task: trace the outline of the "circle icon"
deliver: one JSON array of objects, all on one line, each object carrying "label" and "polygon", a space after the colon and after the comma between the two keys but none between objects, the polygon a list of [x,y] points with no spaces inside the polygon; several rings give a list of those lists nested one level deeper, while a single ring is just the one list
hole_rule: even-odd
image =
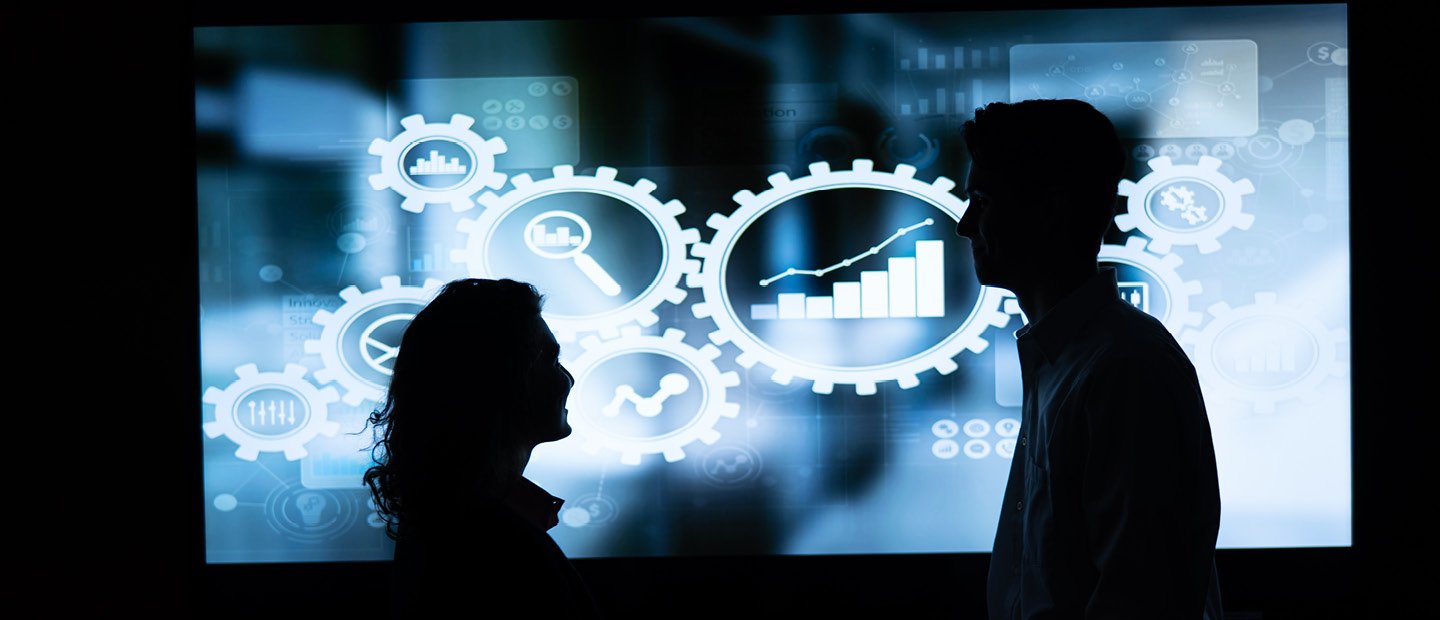
[{"label": "circle icon", "polygon": [[990,443],[983,439],[975,438],[965,442],[962,450],[967,457],[978,460],[989,456],[992,450]]},{"label": "circle icon", "polygon": [[293,541],[308,544],[317,544],[337,538],[352,528],[358,520],[359,506],[354,496],[323,489],[309,489],[291,480],[278,486],[269,493],[264,502],[264,512],[267,523],[273,530]]},{"label": "circle icon", "polygon": [[954,420],[946,419],[941,419],[932,424],[932,434],[940,438],[951,438],[959,434],[960,428]]},{"label": "circle icon", "polygon": [[541,115],[535,115],[530,118],[528,122],[531,129],[538,130],[544,130],[550,126],[550,120],[548,117]]},{"label": "circle icon", "polygon": [[964,424],[963,429],[966,435],[972,438],[980,438],[989,434],[991,430],[991,425],[986,421],[982,419],[971,419]]},{"label": "circle icon", "polygon": [[733,444],[713,447],[701,458],[696,460],[696,465],[705,480],[715,486],[729,488],[745,485],[757,479],[762,471],[762,464],[759,453],[750,446],[741,444]]},{"label": "circle icon", "polygon": [[574,123],[573,119],[568,115],[560,114],[562,115],[557,115],[552,119],[551,124],[555,129],[564,130],[571,128]]},{"label": "circle icon", "polygon": [[481,108],[484,113],[488,115],[499,115],[503,109],[503,103],[497,99],[488,99],[482,103]]},{"label": "circle icon", "polygon": [[536,81],[529,84],[526,91],[533,97],[539,97],[549,93],[549,87],[543,82]]},{"label": "circle icon", "polygon": [[931,448],[932,454],[938,458],[945,459],[952,459],[960,453],[960,446],[955,440],[946,438],[940,439],[933,443]]},{"label": "circle icon", "polygon": [[525,102],[519,99],[509,99],[504,104],[504,111],[508,114],[516,115],[522,113],[526,108]]},{"label": "circle icon", "polygon": [[[540,257],[553,260],[570,259],[589,280],[607,296],[618,296],[622,288],[609,273],[604,270],[594,258],[584,252],[593,238],[590,225],[582,216],[566,211],[554,210],[541,213],[532,218],[525,228],[524,242],[531,252]],[[546,232],[545,220],[560,218],[573,222],[578,226],[579,234],[560,239],[551,240],[552,234]],[[561,232],[567,229],[557,227]]]},{"label": "circle icon", "polygon": [[1016,448],[1016,438],[1003,438],[997,441],[994,446],[994,452],[999,456],[1006,459],[1012,459]]},{"label": "circle icon", "polygon": [[1018,436],[1020,431],[1021,425],[1020,421],[1014,418],[1003,418],[994,423],[994,431],[1002,437],[1011,438]]},{"label": "circle icon", "polygon": [[551,92],[557,96],[567,96],[573,92],[574,88],[573,84],[571,82],[562,80],[554,83],[551,87]]},{"label": "circle icon", "polygon": [[526,120],[521,116],[517,115],[513,115],[505,118],[505,127],[510,130],[519,130],[524,129],[526,125]]}]

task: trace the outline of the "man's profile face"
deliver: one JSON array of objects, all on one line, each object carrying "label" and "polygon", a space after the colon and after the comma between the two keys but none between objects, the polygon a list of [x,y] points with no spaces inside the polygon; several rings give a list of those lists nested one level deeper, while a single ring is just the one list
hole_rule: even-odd
[{"label": "man's profile face", "polygon": [[999,184],[988,167],[978,160],[972,162],[964,191],[970,203],[955,228],[958,235],[970,239],[976,274],[981,284],[1010,289],[1026,274],[1026,267],[1034,258],[1035,250],[1030,247],[1036,227],[1034,222],[1027,222],[1029,209],[1016,198],[1013,192]]}]

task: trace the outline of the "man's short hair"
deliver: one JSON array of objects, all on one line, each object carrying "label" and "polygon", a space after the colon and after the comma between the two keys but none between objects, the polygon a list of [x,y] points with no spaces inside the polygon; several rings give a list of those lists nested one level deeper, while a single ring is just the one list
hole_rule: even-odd
[{"label": "man's short hair", "polygon": [[1012,103],[995,102],[976,110],[974,118],[963,123],[960,133],[973,160],[983,161],[988,175],[1000,185],[992,190],[1022,196],[1037,196],[1042,192],[1059,189],[1071,207],[1084,210],[1075,221],[1079,224],[1091,226],[1097,240],[1103,237],[1113,217],[1117,186],[1124,173],[1126,156],[1112,121],[1086,102],[1072,99],[1035,99]]}]

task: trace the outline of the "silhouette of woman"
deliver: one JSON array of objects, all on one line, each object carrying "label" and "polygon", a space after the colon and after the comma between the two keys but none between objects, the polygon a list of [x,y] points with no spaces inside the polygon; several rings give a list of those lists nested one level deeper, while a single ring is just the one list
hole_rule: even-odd
[{"label": "silhouette of woman", "polygon": [[561,501],[522,476],[534,446],[570,435],[565,404],[574,379],[558,360],[559,346],[541,315],[542,296],[529,284],[508,280],[463,279],[450,282],[414,317],[404,333],[385,403],[369,417],[378,434],[372,453],[376,464],[363,476],[395,545],[391,598],[393,617],[485,616],[490,612],[524,610],[527,615],[561,618],[600,616],[584,582],[546,531],[556,524]]}]

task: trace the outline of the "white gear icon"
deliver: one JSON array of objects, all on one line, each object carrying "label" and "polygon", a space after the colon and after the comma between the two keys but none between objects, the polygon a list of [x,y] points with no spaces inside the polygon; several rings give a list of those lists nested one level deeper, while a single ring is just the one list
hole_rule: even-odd
[{"label": "white gear icon", "polygon": [[[1173,164],[1169,157],[1161,156],[1147,161],[1152,171],[1136,182],[1122,178],[1118,188],[1118,195],[1127,197],[1127,212],[1115,216],[1115,223],[1120,230],[1127,232],[1137,228],[1150,239],[1149,250],[1161,254],[1169,254],[1173,245],[1196,245],[1202,253],[1211,253],[1220,249],[1219,236],[1233,228],[1248,229],[1253,223],[1254,215],[1243,212],[1243,196],[1251,194],[1256,190],[1248,179],[1233,181],[1218,171],[1223,161],[1210,156],[1201,156],[1197,164]],[[1174,187],[1175,183],[1183,181],[1193,182],[1213,189],[1220,202],[1214,213],[1204,212],[1203,225],[1187,231],[1176,230],[1154,219],[1150,214],[1151,201]],[[1191,223],[1199,223],[1201,219],[1194,219]]]},{"label": "white gear icon", "polygon": [[709,343],[698,349],[683,342],[684,332],[678,329],[667,329],[662,336],[641,335],[638,326],[626,326],[617,338],[603,341],[594,335],[580,341],[584,350],[572,365],[576,393],[598,366],[618,357],[640,353],[657,354],[680,361],[698,378],[702,396],[700,410],[693,415],[684,426],[661,436],[637,438],[610,433],[596,424],[589,415],[572,415],[569,421],[587,452],[596,453],[603,447],[619,452],[623,464],[638,465],[645,454],[663,454],[667,463],[685,459],[685,446],[697,440],[713,445],[721,436],[714,428],[721,418],[735,418],[739,412],[739,406],[726,400],[726,389],[738,386],[741,380],[734,371],[722,372],[713,361],[721,355],[719,349]]},{"label": "white gear icon", "polygon": [[1190,309],[1191,298],[1201,293],[1203,288],[1199,281],[1185,281],[1176,270],[1184,261],[1176,254],[1157,255],[1146,251],[1147,240],[1133,236],[1126,239],[1125,246],[1106,244],[1100,247],[1097,260],[1124,264],[1140,269],[1155,277],[1158,281],[1167,302],[1166,315],[1158,317],[1170,332],[1178,338],[1185,328],[1198,326],[1203,318],[1201,313]]},{"label": "white gear icon", "polygon": [[[401,119],[404,131],[391,140],[374,139],[367,152],[380,157],[380,172],[369,177],[370,185],[376,190],[392,189],[406,198],[400,207],[408,212],[421,213],[427,204],[450,204],[454,211],[464,211],[475,207],[471,197],[484,188],[499,188],[505,183],[506,175],[495,171],[495,156],[507,152],[505,141],[499,137],[483,138],[470,129],[476,119],[462,114],[454,114],[449,122],[426,123],[422,115],[416,114]],[[467,177],[463,181],[450,188],[428,188],[414,183],[403,169],[406,154],[410,148],[424,141],[437,139],[453,141],[472,155]]]},{"label": "white gear icon", "polygon": [[[315,372],[315,379],[322,385],[338,382],[345,391],[343,398],[345,404],[355,406],[366,400],[377,402],[382,398],[387,385],[381,385],[353,370],[344,355],[344,337],[352,328],[361,327],[354,325],[354,321],[371,310],[389,304],[412,304],[420,306],[426,305],[443,284],[439,279],[427,278],[422,286],[403,286],[398,274],[380,278],[381,288],[363,293],[355,286],[350,286],[338,293],[345,303],[332,312],[322,309],[315,313],[311,321],[323,327],[320,339],[304,341],[304,349],[307,354],[319,354],[323,367]],[[360,347],[366,346],[362,340]]]},{"label": "white gear icon", "polygon": [[693,288],[702,288],[704,301],[693,306],[694,316],[713,319],[717,328],[709,337],[716,344],[732,342],[742,350],[736,361],[748,369],[758,361],[774,370],[770,380],[783,385],[798,377],[812,380],[814,393],[830,394],[835,384],[852,384],[860,395],[875,394],[877,382],[895,380],[905,390],[919,385],[918,374],[932,368],[945,375],[959,368],[953,358],[965,350],[979,354],[990,345],[981,335],[987,328],[1006,326],[1011,316],[1001,309],[1009,291],[986,286],[963,326],[927,350],[899,361],[856,367],[826,366],[792,358],[770,347],[742,326],[730,305],[725,289],[725,271],[730,253],[744,229],[772,208],[810,192],[844,188],[868,188],[895,191],[921,199],[959,220],[968,204],[950,192],[956,183],[943,176],[930,183],[914,179],[915,167],[899,164],[894,173],[874,172],[872,160],[855,159],[851,170],[832,171],[826,161],[809,164],[810,176],[792,179],[782,172],[768,177],[772,187],[756,194],[744,189],[733,196],[739,207],[729,217],[714,213],[706,223],[717,232],[709,243],[694,243],[690,252],[703,260],[700,272],[686,281]]},{"label": "white gear icon", "polygon": [[[237,444],[236,457],[249,461],[256,460],[260,452],[283,452],[287,460],[297,460],[308,455],[304,445],[318,435],[333,436],[339,429],[338,423],[328,420],[328,406],[340,399],[334,387],[318,388],[305,379],[306,367],[296,364],[287,364],[283,372],[259,372],[256,364],[246,364],[235,369],[238,379],[223,390],[211,386],[203,395],[203,402],[215,405],[215,419],[202,425],[205,434],[212,439],[224,434]],[[275,435],[261,435],[247,429],[240,418],[242,414],[241,405],[250,394],[266,389],[287,392],[302,405],[304,420],[292,429]]]},{"label": "white gear icon", "polygon": [[523,173],[510,178],[513,189],[500,196],[487,191],[477,199],[484,209],[476,219],[460,219],[456,228],[468,236],[466,247],[452,251],[451,261],[465,264],[471,277],[513,277],[513,274],[498,274],[490,267],[487,252],[501,222],[519,208],[541,197],[568,192],[584,192],[607,196],[630,205],[647,217],[661,238],[662,258],[659,272],[648,288],[622,306],[593,315],[559,315],[546,312],[545,317],[560,342],[572,342],[582,333],[597,332],[604,338],[616,338],[621,327],[632,324],[649,327],[659,320],[654,310],[662,303],[680,304],[689,292],[679,286],[682,277],[699,270],[699,262],[688,258],[686,248],[700,239],[696,229],[682,229],[677,217],[687,209],[678,199],[663,203],[651,194],[657,185],[647,179],[640,179],[633,186],[616,180],[617,169],[600,166],[593,176],[575,175],[573,166],[561,165],[553,167],[553,177],[538,181]]},{"label": "white gear icon", "polygon": [[[1214,304],[1207,309],[1214,318],[1201,330],[1187,330],[1179,341],[1189,349],[1193,349],[1192,357],[1200,378],[1214,385],[1225,386],[1230,393],[1253,403],[1256,413],[1273,413],[1277,403],[1293,399],[1310,400],[1316,396],[1316,388],[1329,377],[1343,377],[1349,372],[1348,363],[1340,360],[1339,345],[1349,340],[1348,331],[1343,328],[1330,330],[1314,315],[1295,308],[1278,304],[1276,294],[1272,292],[1255,293],[1255,304],[1232,309],[1225,301]],[[1314,348],[1314,358],[1308,368],[1298,369],[1298,376],[1285,383],[1272,386],[1245,385],[1227,376],[1227,371],[1241,361],[1231,354],[1217,360],[1217,342],[1231,327],[1259,320],[1288,322],[1307,333]]]}]

